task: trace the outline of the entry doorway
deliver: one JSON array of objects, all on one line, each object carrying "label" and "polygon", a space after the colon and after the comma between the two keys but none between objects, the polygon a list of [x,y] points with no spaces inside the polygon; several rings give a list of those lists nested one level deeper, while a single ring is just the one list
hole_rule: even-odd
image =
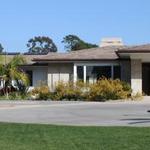
[{"label": "entry doorway", "polygon": [[142,89],[144,93],[144,94],[149,95],[150,95],[150,63],[143,63],[142,66]]}]

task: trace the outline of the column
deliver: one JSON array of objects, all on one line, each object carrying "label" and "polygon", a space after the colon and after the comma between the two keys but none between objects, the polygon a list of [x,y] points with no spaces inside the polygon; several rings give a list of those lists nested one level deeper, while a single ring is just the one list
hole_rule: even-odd
[{"label": "column", "polygon": [[137,59],[133,59],[132,61],[131,59],[131,82],[132,94],[134,95],[138,93],[142,94],[142,64],[141,60]]},{"label": "column", "polygon": [[77,81],[77,67],[74,63],[73,72],[73,80],[75,84]]},{"label": "column", "polygon": [[53,74],[51,72],[52,69],[50,65],[48,64],[47,78],[47,83],[51,91],[53,91],[53,86],[51,85],[53,85],[52,81],[53,77],[52,76]]},{"label": "column", "polygon": [[84,83],[86,83],[86,66],[84,66],[83,68],[84,72],[83,70],[84,76]]}]

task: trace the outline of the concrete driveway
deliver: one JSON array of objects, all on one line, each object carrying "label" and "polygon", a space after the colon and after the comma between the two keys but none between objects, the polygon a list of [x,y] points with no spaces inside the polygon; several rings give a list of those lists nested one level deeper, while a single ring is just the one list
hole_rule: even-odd
[{"label": "concrete driveway", "polygon": [[147,100],[136,102],[131,101],[121,102],[93,102],[59,102],[29,101],[24,101],[20,102],[14,101],[0,101],[0,122],[7,122],[28,123],[39,123],[46,124],[69,125],[75,125],[98,126],[150,126],[150,113],[147,112],[148,109],[150,109],[150,98],[145,99]]}]

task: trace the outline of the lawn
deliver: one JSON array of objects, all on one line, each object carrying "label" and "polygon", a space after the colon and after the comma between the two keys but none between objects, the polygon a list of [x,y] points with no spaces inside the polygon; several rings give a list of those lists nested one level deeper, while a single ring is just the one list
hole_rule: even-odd
[{"label": "lawn", "polygon": [[150,128],[140,128],[120,127],[76,127],[60,126],[42,125],[20,124],[14,124],[0,123],[0,150],[150,150]]}]

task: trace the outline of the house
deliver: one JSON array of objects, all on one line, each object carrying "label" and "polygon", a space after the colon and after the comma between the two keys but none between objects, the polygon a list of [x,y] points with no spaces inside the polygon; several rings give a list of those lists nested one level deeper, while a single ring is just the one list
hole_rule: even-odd
[{"label": "house", "polygon": [[78,80],[83,80],[83,82],[93,83],[97,81],[100,77],[105,76],[105,77],[114,79],[118,78],[126,82],[130,83],[133,91],[133,94],[140,93],[144,92],[145,94],[150,95],[150,44],[145,45],[133,46],[124,46],[121,39],[103,39],[100,45],[100,47],[96,48],[87,49],[76,51],[65,53],[49,53],[46,55],[23,55],[28,60],[28,64],[21,66],[29,75],[31,79],[31,86],[36,86],[40,80],[46,82],[50,89],[54,89],[57,82],[62,81],[66,82],[71,81],[75,82]]}]

